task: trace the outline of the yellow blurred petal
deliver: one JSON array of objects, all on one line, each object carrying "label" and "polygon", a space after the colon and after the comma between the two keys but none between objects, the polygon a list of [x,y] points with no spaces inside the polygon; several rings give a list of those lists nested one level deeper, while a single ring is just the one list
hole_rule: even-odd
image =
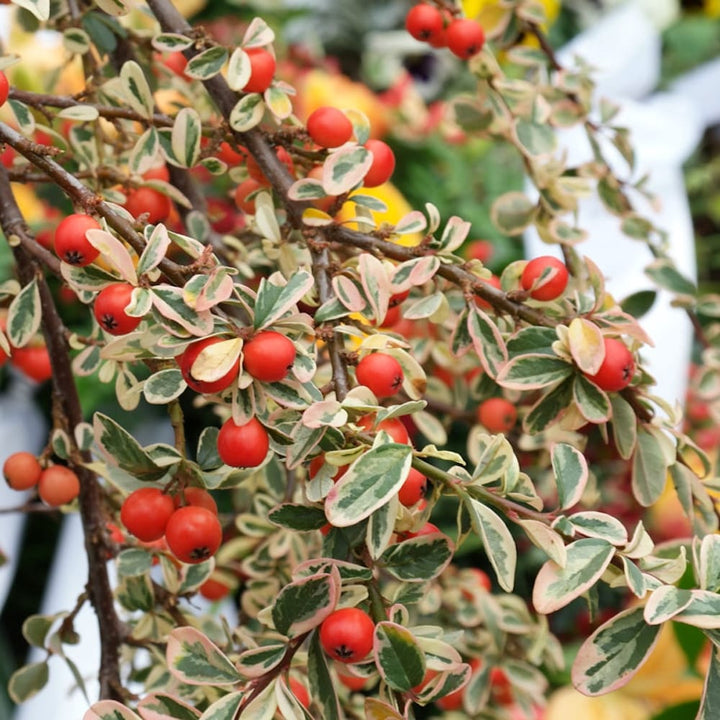
[{"label": "yellow blurred petal", "polygon": [[[372,188],[362,188],[356,193],[372,196],[384,202],[388,208],[386,212],[371,211],[374,221],[379,225],[383,223],[395,225],[413,209],[402,194],[393,184],[388,182],[380,186]],[[355,203],[349,201],[344,203],[336,219],[342,222],[346,222],[355,216]],[[420,233],[398,236],[395,242],[404,246],[414,246],[419,244],[422,238]],[[348,226],[354,229],[359,229],[356,223],[348,223]]]},{"label": "yellow blurred petal", "polygon": [[173,4],[180,13],[185,17],[189,17],[197,13],[207,5],[207,0],[174,0]]},{"label": "yellow blurred petal", "polygon": [[705,0],[704,5],[704,12],[708,15],[712,17],[716,17],[720,16],[720,0]]},{"label": "yellow blurred petal", "polygon": [[594,697],[587,697],[571,687],[564,687],[552,694],[547,705],[544,716],[545,720],[567,720],[571,717],[575,720],[648,720],[651,716],[651,711],[645,703],[617,692],[602,696]]},{"label": "yellow blurred petal", "polygon": [[31,187],[23,184],[13,183],[11,186],[19,208],[24,217],[29,224],[39,223],[45,219],[45,209],[44,204],[40,201]]}]

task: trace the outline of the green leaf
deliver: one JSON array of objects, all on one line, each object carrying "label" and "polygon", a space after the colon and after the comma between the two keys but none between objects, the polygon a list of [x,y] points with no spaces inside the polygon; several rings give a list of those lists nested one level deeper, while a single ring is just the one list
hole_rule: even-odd
[{"label": "green leaf", "polygon": [[169,368],[158,372],[151,375],[146,381],[143,388],[143,395],[148,403],[156,405],[163,405],[171,402],[181,395],[187,386],[183,378],[181,371],[177,368]]},{"label": "green leaf", "polygon": [[389,443],[369,450],[354,462],[330,491],[325,502],[325,512],[330,523],[337,527],[347,527],[355,524],[368,517],[377,509],[389,501],[390,497],[398,492],[409,473],[412,457],[412,449],[408,446],[395,443]]},{"label": "green leaf", "polygon": [[228,51],[222,46],[218,45],[210,48],[196,55],[187,62],[184,72],[187,76],[201,80],[206,80],[220,73],[228,58]]},{"label": "green leaf", "polygon": [[497,326],[486,313],[473,306],[468,314],[467,328],[475,350],[485,371],[493,378],[497,378],[502,372],[508,361],[508,355],[504,340]]},{"label": "green leaf", "polygon": [[157,267],[161,261],[165,258],[167,251],[171,244],[171,241],[165,226],[160,223],[153,228],[138,262],[136,269],[137,275],[141,276]]},{"label": "green leaf", "polygon": [[21,667],[12,674],[8,683],[8,692],[12,700],[18,704],[24,702],[35,695],[38,692],[47,684],[49,676],[47,661],[42,661],[29,664]]},{"label": "green leaf", "polygon": [[20,292],[13,300],[10,305],[7,317],[7,333],[11,344],[16,348],[24,347],[34,336],[38,332],[42,318],[39,289],[35,277],[31,282],[24,286]]},{"label": "green leaf", "polygon": [[201,720],[237,720],[239,707],[246,698],[246,692],[232,692],[217,700],[209,706],[201,716]]},{"label": "green leaf", "polygon": [[151,553],[146,550],[138,548],[129,548],[120,552],[117,557],[117,572],[120,577],[141,575],[149,570],[152,565],[153,557]]},{"label": "green leaf", "polygon": [[700,705],[700,700],[691,700],[664,709],[658,713],[652,716],[651,720],[688,720],[691,718],[698,720],[708,720],[708,718],[714,716],[707,716],[699,715]]},{"label": "green leaf", "polygon": [[568,518],[574,527],[578,529],[584,536],[606,540],[616,546],[626,545],[628,541],[627,531],[622,523],[616,518],[605,513],[594,511],[577,512]]},{"label": "green leaf", "polygon": [[411,538],[388,547],[379,559],[379,563],[382,567],[399,580],[407,582],[421,582],[438,576],[451,561],[453,553],[453,547],[449,538],[442,533],[434,533]]},{"label": "green leaf", "polygon": [[142,715],[144,720],[197,720],[200,716],[200,712],[190,705],[176,697],[165,693],[155,692],[144,697],[138,704],[138,709]]},{"label": "green leaf", "polygon": [[95,4],[102,10],[111,16],[120,16],[129,12],[129,8],[125,0],[95,0]]},{"label": "green leaf", "polygon": [[165,474],[167,469],[158,466],[134,438],[121,426],[111,418],[99,412],[94,414],[93,425],[96,442],[105,455],[108,461],[143,481],[150,481],[157,480]]},{"label": "green leaf", "polygon": [[536,211],[536,207],[525,194],[518,192],[509,192],[499,197],[493,204],[491,210],[491,220],[502,233],[513,236],[521,234],[531,223]]},{"label": "green leaf", "polygon": [[572,404],[573,379],[568,379],[542,397],[530,410],[523,420],[523,429],[529,434],[534,434],[544,432],[553,424],[559,420]]},{"label": "green leaf", "polygon": [[224,653],[205,635],[197,629],[190,627],[181,627],[173,630],[168,637],[166,655],[169,669],[173,676],[182,682],[192,685],[233,685],[242,679],[234,665]]},{"label": "green leaf", "polygon": [[716,648],[711,654],[711,660],[706,675],[704,693],[701,699],[700,709],[695,720],[713,720],[720,716],[720,660]]},{"label": "green leaf", "polygon": [[137,576],[128,576],[123,578],[119,584],[116,593],[118,601],[126,610],[133,611],[138,610],[148,612],[154,608],[155,600],[153,589],[149,575],[141,575]]},{"label": "green leaf", "polygon": [[645,661],[657,642],[661,626],[650,626],[643,620],[643,607],[635,607],[620,612],[608,622],[596,630],[583,644],[577,654],[572,670],[572,678],[574,686],[585,694],[593,696],[611,692],[625,685]]},{"label": "green leaf", "polygon": [[581,374],[577,374],[574,379],[573,386],[573,397],[578,409],[584,418],[589,422],[596,424],[607,422],[612,414],[612,407],[608,395],[596,385]]},{"label": "green leaf", "polygon": [[166,319],[178,324],[190,334],[200,337],[210,334],[213,329],[213,318],[209,311],[196,312],[185,303],[182,288],[159,284],[153,286],[151,291],[153,306],[159,315],[161,320]]},{"label": "green leaf", "polygon": [[611,393],[610,397],[610,401],[612,409],[612,426],[613,440],[621,457],[626,460],[631,457],[635,449],[637,441],[637,417],[631,405],[618,393]]},{"label": "green leaf", "polygon": [[151,118],[154,111],[154,103],[153,96],[142,68],[137,62],[131,60],[124,63],[120,72],[120,77],[124,91],[123,96],[130,107],[137,112],[147,118]]},{"label": "green leaf", "polygon": [[243,96],[233,108],[230,114],[228,122],[232,128],[238,132],[246,132],[259,124],[264,116],[265,110],[265,104],[262,95],[255,93],[251,93]]},{"label": "green leaf", "polygon": [[671,619],[689,607],[693,599],[692,593],[688,590],[682,589],[667,585],[663,585],[652,592],[644,608],[644,620],[650,625],[659,625]]},{"label": "green leaf", "polygon": [[513,538],[509,530],[498,514],[486,505],[470,497],[465,505],[470,515],[471,522],[474,530],[482,539],[485,552],[495,571],[499,583],[504,590],[511,592],[514,586],[516,565],[517,565],[517,549]]},{"label": "green leaf", "polygon": [[375,628],[373,650],[375,661],[382,678],[392,690],[403,692],[407,692],[422,682],[425,674],[425,659],[424,654],[417,644],[415,639],[410,631],[398,624],[383,621],[377,624]]},{"label": "green leaf", "polygon": [[26,9],[30,11],[39,21],[44,22],[49,19],[50,11],[50,0],[13,0],[13,4]]},{"label": "green leaf", "polygon": [[26,104],[14,99],[11,99],[7,101],[14,115],[21,132],[27,136],[32,136],[35,130],[36,125],[34,117],[30,111],[30,109]]},{"label": "green leaf", "polygon": [[38,647],[44,647],[46,638],[56,618],[50,615],[42,615],[36,614],[26,618],[22,626],[22,632],[23,636],[31,646]]},{"label": "green leaf", "polygon": [[395,520],[397,515],[399,501],[396,497],[392,497],[389,502],[379,508],[371,515],[367,526],[366,543],[370,555],[373,560],[377,560],[389,545],[394,531]]},{"label": "green leaf", "polygon": [[606,541],[590,538],[577,540],[566,547],[566,565],[562,568],[550,559],[541,568],[536,577],[532,597],[535,608],[539,613],[548,614],[562,608],[591,588],[600,578],[611,561],[615,551],[614,547]]},{"label": "green leaf", "polygon": [[558,357],[554,357],[544,354],[533,353],[514,357],[502,368],[496,379],[497,383],[504,387],[511,389],[527,390],[544,388],[561,382],[573,373],[573,365]]},{"label": "green leaf", "polygon": [[268,514],[268,519],[275,524],[293,530],[302,532],[307,531],[317,530],[327,524],[327,519],[324,512],[321,508],[299,504],[285,503],[274,507]]},{"label": "green leaf", "polygon": [[670,259],[664,258],[659,258],[654,261],[645,269],[645,273],[660,287],[676,294],[685,295],[694,295],[698,292],[695,284],[681,274],[675,265]]},{"label": "green leaf", "polygon": [[286,655],[287,647],[286,643],[273,643],[248,650],[242,653],[235,664],[239,672],[245,677],[252,679],[263,675],[278,665]]},{"label": "green leaf", "polygon": [[200,143],[202,136],[202,124],[198,112],[193,108],[183,108],[178,113],[173,124],[171,139],[171,144],[174,158],[182,167],[191,168],[198,162],[201,150]]},{"label": "green leaf", "polygon": [[115,700],[102,700],[93,704],[83,716],[83,720],[141,720],[141,718],[133,711]]},{"label": "green leaf", "polygon": [[667,469],[660,444],[656,437],[641,428],[638,432],[637,441],[632,463],[632,484],[633,494],[641,505],[648,507],[657,501],[665,488]]},{"label": "green leaf", "polygon": [[528,155],[534,156],[551,154],[556,149],[557,140],[554,128],[548,124],[542,124],[521,118],[516,121],[515,128],[515,134],[521,146]]},{"label": "green leaf", "polygon": [[560,509],[567,509],[579,502],[589,479],[589,473],[585,457],[574,447],[565,443],[557,443],[551,446],[551,460],[556,482]]},{"label": "green leaf", "polygon": [[649,312],[654,304],[658,294],[655,291],[645,290],[633,293],[624,298],[620,304],[621,309],[633,317],[639,319]]},{"label": "green leaf", "polygon": [[197,458],[197,462],[201,469],[206,471],[217,469],[223,464],[217,451],[217,439],[219,432],[219,428],[215,427],[207,427],[202,432],[198,441]]},{"label": "green leaf", "polygon": [[361,183],[372,164],[373,158],[372,153],[363,146],[359,145],[349,145],[341,148],[329,155],[323,166],[322,184],[326,193],[333,196],[345,194]]},{"label": "green leaf", "polygon": [[318,626],[334,610],[340,595],[340,586],[334,573],[323,573],[313,576],[307,577],[289,584],[281,590],[272,607],[272,616],[275,627],[279,632],[288,637],[296,636],[309,631]]},{"label": "green leaf", "polygon": [[285,286],[276,285],[266,281],[262,281],[258,290],[255,307],[254,328],[257,330],[265,328],[278,320],[286,313],[291,310],[314,285],[314,279],[310,271],[300,270],[293,274]]},{"label": "green leaf", "polygon": [[319,634],[316,630],[311,636],[308,652],[308,675],[312,697],[320,712],[320,716],[325,720],[339,720],[344,717],[335,688],[334,682],[327,665],[326,656],[320,644]]},{"label": "green leaf", "polygon": [[152,44],[155,49],[161,52],[167,52],[182,51],[191,47],[194,41],[190,38],[184,35],[175,33],[161,33],[153,38]]}]

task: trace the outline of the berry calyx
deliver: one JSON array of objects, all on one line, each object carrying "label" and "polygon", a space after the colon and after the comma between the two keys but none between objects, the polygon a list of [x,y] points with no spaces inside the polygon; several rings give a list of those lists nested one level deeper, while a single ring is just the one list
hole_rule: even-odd
[{"label": "berry calyx", "polygon": [[402,386],[404,378],[402,367],[395,357],[381,352],[375,352],[362,357],[356,368],[356,376],[359,383],[369,388],[378,399],[393,396]]},{"label": "berry calyx", "polygon": [[485,35],[482,27],[477,21],[467,18],[454,19],[447,27],[445,33],[445,37],[448,49],[459,58],[464,59],[468,59],[479,53],[483,48],[485,40]]},{"label": "berry calyx", "polygon": [[42,468],[36,456],[29,452],[21,451],[13,453],[7,457],[3,465],[3,474],[9,487],[18,491],[30,489],[38,484],[42,472]]},{"label": "berry calyx", "polygon": [[165,533],[165,529],[171,516],[175,512],[175,508],[172,497],[162,492],[159,488],[152,487],[138,488],[128,495],[121,507],[120,519],[127,530],[134,536],[144,542],[150,542],[160,539]]},{"label": "berry calyx", "polygon": [[262,93],[270,87],[273,79],[276,67],[276,61],[273,55],[263,48],[248,48],[245,51],[249,57],[251,66],[251,74],[249,79],[242,91],[248,93]]},{"label": "berry calyx", "polygon": [[242,425],[237,425],[231,417],[222,426],[218,435],[217,444],[218,454],[224,463],[232,467],[257,467],[265,460],[269,447],[269,435],[261,423],[254,417]]},{"label": "berry calyx", "polygon": [[412,7],[406,16],[405,21],[405,26],[408,33],[414,38],[421,41],[430,41],[433,37],[442,33],[444,28],[444,20],[442,12],[436,7],[426,3],[422,3]]},{"label": "berry calyx", "polygon": [[375,139],[369,139],[365,144],[366,149],[370,151],[373,157],[372,163],[363,180],[363,186],[370,188],[380,186],[389,180],[394,171],[395,165],[395,157],[393,151],[385,142]]},{"label": "berry calyx", "polygon": [[632,380],[635,372],[635,361],[632,353],[621,340],[614,338],[604,337],[605,357],[598,370],[594,375],[586,374],[586,377],[603,390],[613,392],[621,390],[628,386]]},{"label": "berry calyx", "polygon": [[528,291],[531,298],[541,301],[551,301],[562,295],[568,283],[569,275],[566,266],[558,259],[552,256],[540,256],[531,260],[526,264],[521,276],[521,284],[524,290]]},{"label": "berry calyx", "polygon": [[4,105],[7,100],[9,93],[9,82],[5,74],[0,70],[0,106]]},{"label": "berry calyx", "polygon": [[168,520],[165,530],[165,539],[170,550],[176,558],[182,562],[190,564],[200,563],[214,555],[222,541],[222,527],[216,515],[204,507],[192,506],[185,506],[174,511]]},{"label": "berry calyx", "polygon": [[130,303],[134,287],[128,283],[119,282],[107,286],[100,291],[95,299],[93,311],[97,321],[104,330],[114,335],[125,335],[135,330],[142,321],[142,317],[131,316],[126,313],[126,309]]},{"label": "berry calyx", "polygon": [[351,122],[341,110],[330,106],[322,106],[312,112],[307,121],[307,130],[312,140],[318,145],[325,148],[333,148],[338,147],[349,141],[353,133],[353,127]]},{"label": "berry calyx", "polygon": [[321,625],[319,634],[321,646],[327,655],[339,662],[346,663],[355,663],[366,657],[373,647],[373,639],[375,624],[368,614],[358,608],[344,608],[335,611],[326,618]]},{"label": "berry calyx", "polygon": [[494,397],[483,401],[479,406],[477,412],[478,421],[491,433],[507,433],[511,431],[515,425],[517,418],[517,409],[513,404],[504,398],[498,397]]},{"label": "berry calyx", "polygon": [[227,373],[217,380],[207,381],[195,378],[192,373],[192,369],[197,359],[204,349],[218,343],[223,342],[224,338],[212,337],[196,341],[187,347],[177,359],[183,378],[189,387],[196,392],[203,394],[211,394],[220,392],[228,388],[236,379],[239,373],[239,357]]},{"label": "berry calyx", "polygon": [[86,232],[91,229],[100,229],[100,224],[93,218],[85,214],[77,213],[65,217],[58,225],[55,232],[54,247],[56,253],[60,259],[69,264],[77,266],[85,266],[90,264],[99,256],[100,252],[90,244],[86,237]]},{"label": "berry calyx", "polygon": [[43,502],[52,507],[58,507],[73,501],[78,495],[80,491],[80,484],[79,479],[75,472],[63,465],[52,465],[42,471],[38,483],[38,494]]},{"label": "berry calyx", "polygon": [[277,382],[285,378],[293,365],[296,355],[296,349],[294,343],[288,338],[280,333],[273,331],[262,331],[246,342],[243,348],[243,367],[253,378],[265,382]]}]

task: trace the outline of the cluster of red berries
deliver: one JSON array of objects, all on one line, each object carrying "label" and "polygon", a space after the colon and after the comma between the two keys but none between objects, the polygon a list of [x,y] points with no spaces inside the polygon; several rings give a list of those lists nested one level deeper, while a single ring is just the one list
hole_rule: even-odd
[{"label": "cluster of red berries", "polygon": [[167,546],[176,558],[182,562],[192,564],[203,562],[215,554],[222,541],[222,530],[215,501],[207,491],[201,488],[187,488],[172,496],[155,487],[143,487],[132,492],[125,499],[121,508],[120,518],[126,529],[139,540],[147,543],[165,539]]},{"label": "cluster of red berries", "polygon": [[3,467],[3,473],[8,486],[19,491],[32,489],[36,487],[38,495],[43,502],[52,507],[58,507],[71,502],[80,494],[80,482],[76,473],[65,465],[53,464],[43,467],[36,456],[28,452],[22,451],[11,454],[5,461]]},{"label": "cluster of red berries", "polygon": [[455,18],[448,10],[442,10],[436,6],[428,3],[421,3],[411,8],[406,17],[405,24],[407,30],[414,39],[426,42],[436,48],[447,47],[453,54],[462,59],[468,59],[479,53],[482,49],[485,41],[485,35],[482,26],[474,20],[467,18]]}]

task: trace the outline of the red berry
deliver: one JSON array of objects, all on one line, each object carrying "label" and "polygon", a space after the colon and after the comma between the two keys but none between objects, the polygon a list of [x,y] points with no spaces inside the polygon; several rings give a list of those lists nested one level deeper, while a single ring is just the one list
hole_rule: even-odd
[{"label": "red berry", "polygon": [[7,100],[9,93],[9,82],[5,74],[0,70],[0,106],[4,105]]},{"label": "red berry", "polygon": [[52,367],[48,350],[45,345],[30,345],[20,348],[15,348],[12,350],[11,363],[23,372],[26,376],[39,383],[46,381],[52,377]]},{"label": "red berry", "polygon": [[468,59],[479,53],[483,47],[485,39],[483,28],[477,21],[467,18],[454,19],[447,28],[445,33],[447,45],[451,52],[462,59]]},{"label": "red berry", "polygon": [[[488,279],[479,279],[480,282],[483,282],[497,289],[501,289],[501,283],[500,278],[495,275],[491,275]],[[480,308],[487,310],[488,309],[493,309],[491,303],[477,295],[474,296],[476,305]]]},{"label": "red berry", "polygon": [[242,90],[247,93],[262,93],[270,87],[274,76],[276,65],[276,61],[273,55],[263,48],[250,48],[245,50],[250,59],[251,69],[251,73],[250,78]]},{"label": "red berry", "polygon": [[172,204],[170,198],[154,189],[149,187],[140,187],[129,192],[124,206],[127,211],[136,218],[147,214],[146,222],[150,224],[155,224],[166,221],[172,211]]},{"label": "red berry", "polygon": [[370,151],[373,157],[372,163],[363,181],[364,186],[369,188],[381,185],[388,181],[392,175],[395,167],[395,157],[393,151],[385,142],[375,139],[370,139],[365,144],[366,149]]},{"label": "red berry", "polygon": [[440,529],[434,524],[430,522],[426,522],[423,526],[416,531],[407,531],[398,535],[398,540],[403,541],[417,537],[439,533],[441,533]]},{"label": "red berry", "polygon": [[504,670],[499,667],[493,667],[490,671],[489,680],[491,691],[491,696],[494,703],[501,705],[509,705],[513,703],[513,694],[511,682]]},{"label": "red berry", "polygon": [[358,608],[343,608],[332,613],[324,620],[320,627],[320,642],[326,654],[337,661],[345,663],[354,663],[364,659],[373,647],[373,639],[375,624],[368,614]]},{"label": "red berry", "polygon": [[349,141],[353,133],[352,123],[342,111],[333,107],[325,106],[316,109],[309,117],[307,121],[307,129],[310,136],[315,143],[325,148],[333,148],[338,147]]},{"label": "red berry", "polygon": [[229,166],[235,166],[247,160],[248,155],[244,148],[240,148],[240,152],[236,151],[228,142],[224,141],[220,144],[215,156],[220,160],[224,162]]},{"label": "red berry", "polygon": [[442,33],[444,28],[444,20],[442,12],[436,7],[425,3],[421,3],[412,7],[406,16],[405,23],[406,29],[411,36],[420,41],[428,41],[432,38]]},{"label": "red berry", "polygon": [[290,339],[280,333],[273,331],[263,331],[254,336],[243,345],[243,369],[256,379],[265,382],[278,382],[286,377],[294,362],[296,355],[295,345]]},{"label": "red berry", "polygon": [[388,433],[394,442],[401,444],[409,444],[410,440],[408,432],[403,422],[398,418],[392,418],[384,420],[375,426],[375,418],[371,415],[365,415],[358,419],[357,424],[365,431],[377,432],[382,430]]},{"label": "red berry", "polygon": [[152,180],[154,179],[166,182],[170,182],[170,173],[167,165],[163,163],[148,170],[143,174],[143,178],[147,180]]},{"label": "red berry", "polygon": [[346,687],[352,691],[355,692],[359,691],[365,688],[365,687],[369,678],[352,675],[346,675],[339,672],[338,677],[339,681]]},{"label": "red berry", "polygon": [[225,598],[230,592],[230,586],[210,576],[198,589],[199,594],[208,600],[215,601]]},{"label": "red berry", "polygon": [[[309,464],[308,470],[309,478],[311,479],[315,477],[325,463],[325,456],[321,454],[314,457]],[[344,465],[336,469],[336,471],[332,477],[333,482],[337,482],[345,473],[350,465]]]},{"label": "red berry", "polygon": [[121,508],[120,519],[127,530],[133,535],[143,542],[152,542],[163,537],[168,522],[175,509],[172,497],[164,493],[160,489],[153,487],[144,487],[134,491],[125,498]]},{"label": "red berry", "polygon": [[232,467],[257,467],[265,460],[269,447],[269,435],[261,423],[254,417],[243,425],[237,425],[231,417],[223,425],[220,430],[217,441],[218,454],[223,462]]},{"label": "red berry", "polygon": [[362,357],[356,368],[356,376],[359,383],[369,388],[377,398],[385,398],[394,395],[402,386],[404,375],[401,365],[393,356],[380,352],[375,352]]},{"label": "red berry", "polygon": [[205,507],[187,506],[175,510],[170,517],[165,528],[165,538],[169,549],[178,560],[191,564],[200,563],[214,555],[222,541],[222,528],[217,516]]},{"label": "red berry", "polygon": [[[552,256],[540,256],[528,261],[521,275],[521,284],[524,290],[529,291],[530,297],[537,300],[544,301],[554,300],[564,292],[568,282],[568,271],[565,265],[558,259]],[[535,284],[547,270],[549,275],[539,284]]]},{"label": "red berry", "polygon": [[196,341],[187,347],[177,359],[183,377],[188,386],[196,392],[203,394],[209,394],[221,392],[230,386],[237,379],[239,372],[239,357],[225,375],[214,381],[205,381],[196,379],[192,374],[192,368],[203,349],[221,342],[225,339],[218,337],[211,337]]},{"label": "red berry", "polygon": [[464,256],[469,260],[476,259],[486,264],[491,259],[494,253],[494,246],[492,242],[487,240],[475,240],[468,243],[464,250]]},{"label": "red berry", "polygon": [[477,416],[479,421],[490,433],[506,433],[512,430],[517,419],[517,411],[516,406],[504,398],[497,397],[487,399],[478,406]]},{"label": "red berry", "polygon": [[195,487],[187,487],[182,490],[173,496],[173,502],[174,508],[177,508],[189,505],[201,507],[204,507],[217,515],[218,513],[217,503],[211,494],[206,489]]},{"label": "red berry", "polygon": [[96,295],[93,311],[96,319],[103,329],[114,335],[125,335],[136,329],[143,318],[128,315],[125,311],[130,302],[134,287],[128,283],[118,282],[105,287]]},{"label": "red berry", "polygon": [[635,361],[631,352],[623,342],[619,339],[604,337],[605,357],[596,374],[592,375],[586,373],[586,377],[602,389],[608,391],[617,391],[621,390],[629,385],[635,373]]},{"label": "red berry", "polygon": [[427,478],[420,472],[412,467],[408,476],[398,492],[398,497],[401,504],[407,507],[411,507],[421,500],[425,495],[427,484]]},{"label": "red berry", "polygon": [[161,56],[160,61],[162,64],[175,74],[185,79],[188,79],[184,72],[188,62],[188,61],[181,51],[169,52],[166,56]]},{"label": "red berry", "polygon": [[54,244],[55,251],[59,258],[71,265],[86,266],[93,262],[100,254],[98,250],[92,246],[86,238],[86,232],[91,229],[100,229],[100,224],[93,218],[84,214],[77,213],[65,217],[56,228]]},{"label": "red berry", "polygon": [[80,489],[80,483],[76,473],[69,468],[62,465],[52,465],[42,471],[38,484],[38,493],[42,501],[53,507],[58,507],[72,501],[78,496]]},{"label": "red berry", "polygon": [[295,678],[290,676],[289,681],[289,689],[293,695],[306,710],[310,708],[310,698],[308,690],[305,685]]},{"label": "red berry", "polygon": [[[234,195],[235,205],[241,210],[246,213],[251,214],[255,214],[255,195],[257,191],[265,185],[253,178],[248,178],[237,186]],[[253,197],[248,197],[253,194]]]},{"label": "red berry", "polygon": [[[264,185],[269,185],[268,181],[257,162],[253,156],[248,156],[246,164],[247,170],[251,178]],[[286,149],[281,146],[277,146],[275,152],[277,157],[286,167],[291,175],[294,175],[294,166],[292,158]]]},{"label": "red berry", "polygon": [[6,458],[3,467],[3,473],[8,486],[15,490],[26,490],[37,485],[42,472],[42,468],[37,458],[34,454],[27,452],[21,451],[13,453]]}]

